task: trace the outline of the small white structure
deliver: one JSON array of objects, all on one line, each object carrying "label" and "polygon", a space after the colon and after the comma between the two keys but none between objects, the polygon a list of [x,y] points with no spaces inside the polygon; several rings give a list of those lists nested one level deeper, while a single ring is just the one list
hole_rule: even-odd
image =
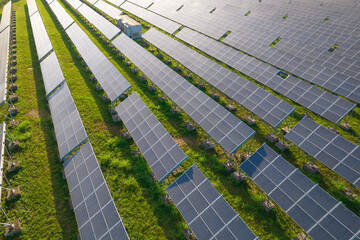
[{"label": "small white structure", "polygon": [[142,36],[142,25],[138,22],[131,18],[127,15],[121,15],[117,17],[117,26],[127,35],[133,39],[134,39],[138,38]]}]

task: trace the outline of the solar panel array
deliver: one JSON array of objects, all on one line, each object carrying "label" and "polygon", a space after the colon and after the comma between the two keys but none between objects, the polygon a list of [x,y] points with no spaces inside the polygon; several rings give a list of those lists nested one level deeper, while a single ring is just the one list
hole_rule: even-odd
[{"label": "solar panel array", "polygon": [[99,82],[109,98],[113,102],[122,94],[128,90],[131,86],[128,82],[116,68],[112,64],[106,57],[96,46],[83,31],[78,25],[74,23],[66,30],[66,32],[76,47],[78,51],[94,75]]},{"label": "solar panel array", "polygon": [[55,89],[65,81],[65,79],[61,69],[60,65],[56,56],[55,52],[52,52],[48,57],[43,60],[40,64],[42,75],[45,87],[46,94],[47,96],[52,93]]},{"label": "solar panel array", "polygon": [[34,13],[38,11],[38,8],[36,3],[35,0],[27,0],[27,5],[30,18]]},{"label": "solar panel array", "polygon": [[163,51],[202,78],[213,86],[221,91],[241,105],[250,110],[270,125],[275,128],[283,122],[295,109],[295,108],[259,87],[209,59],[199,53],[153,28],[143,34],[143,38]]},{"label": "solar panel array", "polygon": [[84,4],[77,9],[92,25],[93,25],[109,40],[113,39],[116,35],[120,33],[120,29],[114,25],[109,21],[94,10],[85,4]]},{"label": "solar panel array", "polygon": [[39,12],[37,10],[37,12],[33,14],[30,18],[31,25],[34,38],[37,52],[38,60],[41,61],[49,52],[53,50],[53,48],[51,42],[47,33],[43,22]]},{"label": "solar panel array", "polygon": [[253,240],[258,238],[255,235],[243,221],[240,217],[229,204],[204,175],[195,164],[183,174],[166,189],[171,198],[190,228],[194,233],[198,240],[216,239],[220,240],[224,239],[229,240],[241,239],[242,240]]},{"label": "solar panel array", "polygon": [[81,120],[80,116],[70,92],[70,91],[66,82],[56,90],[48,99],[49,106],[55,131],[55,135],[57,142],[59,150],[60,160],[62,160],[79,146],[83,143],[88,139],[86,132]]},{"label": "solar panel array", "polygon": [[310,119],[305,117],[287,134],[286,133],[285,138],[292,142],[301,149],[334,171],[354,185],[360,188],[360,147],[357,145],[349,141],[332,131],[322,126]]},{"label": "solar panel array", "polygon": [[220,43],[201,34],[187,28],[185,28],[175,35],[180,39],[188,43],[243,73],[249,76],[273,90],[280,93],[288,98],[330,121],[336,124],[340,122],[346,115],[356,107],[356,105],[332,94],[294,77],[295,76],[290,76],[284,79],[279,75],[279,70],[258,60],[240,52],[230,47]]},{"label": "solar panel array", "polygon": [[[356,102],[360,104],[360,77],[357,79],[338,72],[310,62],[299,57],[278,49],[269,47],[268,45],[262,45],[256,42],[253,42],[253,39],[246,41],[241,37],[244,33],[233,33],[224,39],[223,42],[235,47],[278,67],[286,70],[326,89],[332,92],[336,93]],[[312,57],[315,57],[319,54],[314,51]],[[356,71],[359,67],[354,66]],[[252,41],[252,45],[247,44]],[[255,45],[257,48],[253,49]]]},{"label": "solar panel array", "polygon": [[78,226],[81,239],[87,240],[98,239],[129,239],[122,220],[117,210],[101,170],[90,142],[88,142],[83,146],[69,159],[64,164],[64,172],[66,177],[71,198],[72,206],[74,210]]},{"label": "solar panel array", "polygon": [[133,93],[124,101],[115,108],[126,128],[127,128],[135,142],[139,148],[158,181],[161,182],[188,158],[185,154],[151,111],[141,99],[137,93]]},{"label": "solar panel array", "polygon": [[121,8],[128,12],[129,12],[153,25],[154,25],[163,30],[171,34],[178,30],[181,26],[181,25],[163,17],[156,14],[140,7],[133,4],[127,1],[121,5]]},{"label": "solar panel array", "polygon": [[4,122],[2,122],[0,126],[0,161],[0,196],[0,200],[1,198],[1,194],[3,186],[2,183],[3,178],[4,174],[4,167],[3,169],[5,159],[4,158],[5,147],[5,142],[6,132],[5,134],[6,128],[6,123]]},{"label": "solar panel array", "polygon": [[107,2],[109,2],[115,5],[115,6],[119,6],[125,2],[125,0],[110,0]]},{"label": "solar panel array", "polygon": [[77,9],[82,5],[84,4],[80,1],[78,0],[66,0],[67,3],[76,10]]},{"label": "solar panel array", "polygon": [[61,5],[60,5],[58,1],[55,0],[49,5],[51,9],[60,23],[63,28],[63,29],[67,29],[74,21]]},{"label": "solar panel array", "polygon": [[9,50],[10,32],[11,10],[11,1],[4,6],[0,25],[0,49],[2,50],[0,53],[0,106],[6,101],[7,89],[7,76],[8,68]]},{"label": "solar panel array", "polygon": [[240,167],[262,190],[306,232],[315,240],[332,239],[340,240],[359,239],[357,236],[360,230],[360,218],[353,213],[323,190],[269,147],[265,143],[243,163]]},{"label": "solar panel array", "polygon": [[122,11],[117,8],[116,8],[102,0],[100,0],[94,4],[95,7],[99,9],[103,12],[109,16],[114,19],[123,13],[122,12]]},{"label": "solar panel array", "polygon": [[195,87],[182,77],[134,41],[124,34],[120,34],[112,43],[120,51],[132,62],[177,105],[205,130],[225,151],[231,155],[233,153],[255,134],[253,130],[240,120],[204,93]]}]

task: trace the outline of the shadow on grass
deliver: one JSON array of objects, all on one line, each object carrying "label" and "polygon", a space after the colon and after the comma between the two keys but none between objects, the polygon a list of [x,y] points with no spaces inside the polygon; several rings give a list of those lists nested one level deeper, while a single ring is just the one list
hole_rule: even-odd
[{"label": "shadow on grass", "polygon": [[[56,145],[52,134],[53,130],[51,119],[48,117],[40,116],[40,125],[45,137],[45,146],[47,154],[50,173],[51,175],[52,191],[54,198],[56,210],[56,217],[61,227],[63,240],[64,239],[76,238],[76,223],[74,213],[70,210],[69,202],[64,200],[69,198],[66,181],[62,178],[62,164],[58,162],[58,157],[55,153]],[[41,80],[41,73],[37,55],[35,49],[36,49],[28,11],[26,6],[24,6],[26,17],[26,21],[29,40],[29,44],[31,51],[31,57],[33,69],[33,76],[35,83],[36,93],[36,98],[38,102],[38,111],[41,112],[45,111],[50,112],[47,109],[47,104],[46,95],[43,82]]]}]

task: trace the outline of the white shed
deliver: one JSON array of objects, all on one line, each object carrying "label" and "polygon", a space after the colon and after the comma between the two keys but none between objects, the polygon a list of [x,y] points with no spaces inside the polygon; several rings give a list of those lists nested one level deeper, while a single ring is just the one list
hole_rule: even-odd
[{"label": "white shed", "polygon": [[123,32],[124,33],[133,39],[134,39],[138,38],[142,36],[142,25],[138,22],[131,18],[127,15],[119,15],[121,16],[117,17],[117,25]]}]

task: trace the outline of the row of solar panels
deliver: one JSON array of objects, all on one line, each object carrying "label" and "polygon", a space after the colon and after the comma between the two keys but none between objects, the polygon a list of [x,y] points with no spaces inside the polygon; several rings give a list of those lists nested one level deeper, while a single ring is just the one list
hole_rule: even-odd
[{"label": "row of solar panels", "polygon": [[[131,86],[123,76],[112,64],[100,50],[96,46],[78,25],[74,23],[70,16],[56,0],[49,4],[55,15],[71,40],[95,77],[99,82],[105,92],[112,102],[116,101],[122,94],[128,90]],[[109,24],[114,27],[111,23],[97,13],[95,12],[91,16],[97,15],[102,18]],[[76,6],[74,2],[68,1],[69,5]],[[99,21],[100,24],[103,21]],[[89,10],[94,11],[90,8]],[[89,7],[84,5],[82,6]]]},{"label": "row of solar panels", "polygon": [[[40,62],[50,110],[55,131],[55,136],[58,144],[60,160],[64,160],[68,156],[77,148],[81,148],[69,158],[64,164],[64,171],[67,181],[71,198],[72,206],[74,210],[80,233],[81,239],[119,239],[129,239],[122,221],[110,193],[93,150],[90,142],[85,143],[88,139],[86,132],[75,104],[56,57],[55,52],[53,52]],[[29,18],[33,29],[43,28],[46,34],[45,27],[42,22],[38,10]],[[35,2],[29,9],[29,11],[37,7]],[[33,20],[37,13],[40,19]],[[58,76],[62,76],[60,85]],[[35,43],[39,40],[34,35]],[[35,24],[42,25],[42,27],[35,26]],[[36,44],[36,48],[40,45]]]},{"label": "row of solar panels", "polygon": [[[228,65],[249,76],[273,90],[280,93],[286,97],[303,106],[326,119],[336,124],[337,124],[350,112],[356,107],[356,105],[345,100],[330,93],[320,89],[292,76],[290,76],[285,79],[283,78],[277,69],[230,47],[220,43],[199,33],[187,28],[184,28],[176,34],[176,37],[186,42],[202,51],[220,61]],[[288,64],[292,64],[291,60]]]},{"label": "row of solar panels", "polygon": [[326,239],[341,240],[360,239],[360,218],[349,210],[344,206],[315,184],[287,161],[265,144],[264,144],[243,163],[240,167],[269,197],[273,199],[278,206],[284,211],[308,234],[315,240]]},{"label": "row of solar panels", "polygon": [[271,126],[275,128],[281,124],[295,109],[295,108],[254,84],[216,63],[190,48],[179,42],[171,38],[157,30],[152,28],[143,35],[143,38],[160,49],[209,83],[216,88],[258,116]]},{"label": "row of solar panels", "polygon": [[[241,49],[261,59],[279,67],[295,73],[295,74],[304,78],[309,81],[356,102],[360,103],[360,90],[358,76],[357,65],[352,59],[353,65],[345,59],[341,66],[330,69],[326,67],[318,65],[318,60],[315,64],[308,61],[268,46],[262,43],[262,41],[257,34],[255,39],[249,37],[249,30],[241,31],[241,28],[245,28],[246,24],[234,24],[238,26],[236,29],[231,29],[232,33],[225,38],[224,42]],[[222,32],[219,28],[220,24],[224,16],[217,18],[215,22],[213,18],[208,12],[198,11],[195,6],[193,11],[187,3],[179,12],[177,9],[182,6],[180,2],[176,8],[174,3],[157,1],[149,7],[148,10],[128,2],[121,5],[122,8],[141,18],[149,14],[159,17],[164,16],[191,28],[195,29],[207,35],[219,39],[227,30],[225,25]],[[258,21],[245,21],[251,25],[251,30],[258,28]],[[297,61],[296,68],[288,67],[289,60]],[[149,22],[160,28],[163,28],[157,23],[152,23],[149,19]],[[344,71],[337,72],[337,69],[344,67]],[[278,37],[274,37],[270,43],[276,39]],[[207,21],[203,21],[206,19],[205,14],[208,18]],[[267,38],[271,34],[266,34]],[[347,67],[342,65],[346,65],[351,64]],[[288,34],[282,34],[286,37]],[[242,18],[247,19],[243,15]],[[351,72],[348,76],[345,75]],[[160,16],[154,13],[160,14]]]},{"label": "row of solar panels", "polygon": [[7,95],[7,81],[9,52],[10,34],[11,11],[11,2],[8,2],[4,7],[3,9],[0,26],[0,50],[1,48],[0,57],[0,106],[6,101]]},{"label": "row of solar panels", "polygon": [[84,4],[78,0],[67,0],[66,2],[72,7],[80,13],[93,25],[108,39],[110,40],[120,33],[120,29],[118,28],[94,10],[88,6],[89,5]]}]

